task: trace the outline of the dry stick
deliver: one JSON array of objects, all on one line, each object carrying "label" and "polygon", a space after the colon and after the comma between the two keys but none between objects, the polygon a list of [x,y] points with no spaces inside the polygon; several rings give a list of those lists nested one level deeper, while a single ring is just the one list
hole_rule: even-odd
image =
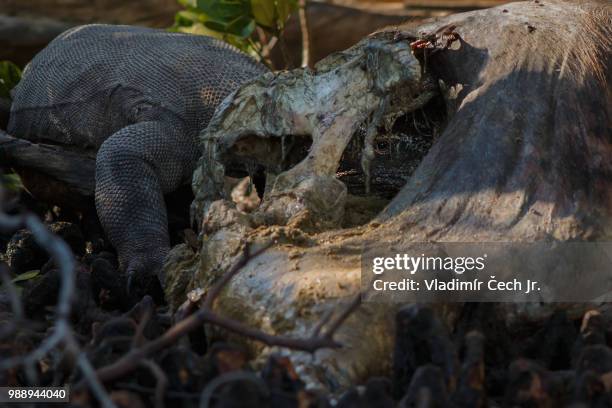
[{"label": "dry stick", "polygon": [[331,339],[335,333],[348,317],[359,307],[361,303],[362,293],[358,293],[344,310],[330,325],[329,329],[325,332],[324,336]]},{"label": "dry stick", "polygon": [[308,29],[307,17],[306,10],[306,0],[299,0],[298,6],[299,6],[298,14],[299,18],[301,35],[302,37],[302,58],[301,65],[304,69],[310,65],[310,37]]},{"label": "dry stick", "polygon": [[71,301],[74,289],[74,273],[75,263],[69,248],[66,243],[55,237],[34,215],[28,214],[21,216],[8,216],[0,213],[0,226],[9,229],[16,229],[24,227],[31,231],[36,241],[44,250],[52,255],[59,268],[62,279],[56,310],[57,318],[55,329],[52,335],[46,339],[33,351],[26,356],[6,359],[0,362],[0,371],[37,361],[44,357],[47,353],[58,345],[65,337],[67,332],[71,330],[68,320],[71,306]]},{"label": "dry stick", "polygon": [[276,36],[272,36],[270,40],[265,43],[262,50],[262,54],[269,65],[274,71],[276,68],[273,62],[270,57],[271,51],[276,45],[278,42],[278,37]]},{"label": "dry stick", "polygon": [[[212,313],[207,309],[203,309],[198,312],[179,322],[166,331],[163,335],[145,344],[141,347],[132,349],[126,354],[115,362],[101,368],[97,372],[98,379],[102,382],[106,382],[120,377],[127,374],[135,369],[139,364],[142,359],[163,349],[176,342],[179,338],[205,323]],[[223,276],[220,280],[210,291],[206,299],[207,303],[211,304],[221,291],[227,282],[251,259],[266,250],[272,244],[268,244],[252,254],[251,257],[243,256],[241,260]],[[82,387],[84,383],[80,382],[74,387],[78,389]],[[248,254],[246,247],[243,253]],[[208,313],[200,313],[205,311]]]},{"label": "dry stick", "polygon": [[216,325],[225,329],[261,342],[269,346],[274,346],[283,347],[295,350],[310,352],[311,353],[321,348],[339,348],[341,345],[335,341],[327,334],[321,337],[297,338],[279,335],[271,335],[262,331],[243,324],[235,320],[222,317],[208,310],[203,309],[194,314],[194,317],[200,317],[203,321]]},{"label": "dry stick", "polygon": [[164,372],[158,364],[151,360],[147,359],[142,362],[141,364],[148,368],[156,379],[155,396],[155,408],[165,408],[164,400],[166,388],[168,384],[168,379]]},{"label": "dry stick", "polygon": [[141,317],[132,341],[132,347],[136,347],[141,345],[145,340],[144,335],[144,331],[146,326],[150,320],[153,314],[153,305],[151,297],[146,297],[141,301],[140,305],[144,310]]},{"label": "dry stick", "polygon": [[318,336],[321,331],[325,325],[329,322],[333,315],[333,309],[329,308],[323,315],[320,320],[314,328],[312,334],[314,336]]},{"label": "dry stick", "polygon": [[[201,309],[177,323],[162,335],[139,348],[133,349],[113,363],[98,369],[97,374],[99,381],[106,382],[117,379],[128,374],[139,366],[142,360],[173,344],[184,335],[206,323],[213,324],[227,330],[261,342],[269,346],[277,346],[312,353],[321,348],[337,348],[342,346],[333,339],[333,335],[346,319],[360,304],[361,294],[357,296],[330,326],[323,336],[319,336],[317,332],[309,338],[296,338],[285,336],[271,335],[260,330],[248,326],[235,320],[220,316],[211,310],[214,301],[229,282],[249,261],[269,248],[271,243],[249,255],[248,248],[245,244],[244,255],[238,263],[224,274],[208,293]],[[76,384],[75,389],[82,388],[83,382]]]},{"label": "dry stick", "polygon": [[78,366],[89,385],[92,392],[99,401],[101,406],[105,408],[116,408],[115,405],[101,383],[97,380],[95,369],[92,365],[84,352],[82,352],[71,331],[70,333],[65,341],[67,346],[72,352],[74,356],[76,356]]},{"label": "dry stick", "polygon": [[264,63],[273,69],[275,68],[270,56],[271,49],[273,48],[277,40],[277,36],[272,36],[269,40],[268,38],[267,32],[257,25],[256,30],[259,41],[261,45],[261,50],[258,54]]},{"label": "dry stick", "polygon": [[115,408],[114,404],[95,376],[92,376],[93,368],[79,348],[73,334],[69,320],[71,309],[71,303],[75,287],[75,262],[71,251],[67,244],[48,230],[44,224],[34,215],[26,214],[19,216],[9,216],[0,211],[0,228],[6,230],[14,230],[25,227],[31,232],[38,245],[51,255],[59,269],[61,281],[56,310],[57,319],[53,333],[48,337],[35,349],[27,355],[4,359],[0,364],[0,372],[19,366],[31,367],[63,341],[79,355],[78,365],[97,399],[104,408]]},{"label": "dry stick", "polygon": [[[358,308],[361,303],[362,294],[360,291],[347,306],[341,314],[331,323],[329,328],[326,331],[323,337],[332,338],[332,337],[346,319]],[[323,316],[320,321],[315,327],[311,336],[313,337],[319,337],[319,334],[326,324],[327,325],[333,315],[333,311],[330,308]]]},{"label": "dry stick", "polygon": [[187,296],[188,298],[178,308],[175,313],[171,316],[170,320],[172,325],[183,320],[193,313],[196,310],[197,306],[200,302],[202,296],[201,293],[194,294],[195,300],[191,298],[191,293],[198,291],[204,292],[201,288],[198,288],[193,291],[189,292]]}]

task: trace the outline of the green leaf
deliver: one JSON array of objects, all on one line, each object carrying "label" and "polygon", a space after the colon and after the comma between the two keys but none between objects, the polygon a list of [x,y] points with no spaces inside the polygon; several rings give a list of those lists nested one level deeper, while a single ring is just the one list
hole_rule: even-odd
[{"label": "green leaf", "polygon": [[249,0],[197,0],[197,8],[204,12],[210,19],[222,23],[228,24],[240,17],[251,17],[251,9]]},{"label": "green leaf", "polygon": [[16,65],[8,61],[0,61],[0,97],[6,98],[10,98],[10,92],[17,84],[21,78],[21,72],[20,68]]},{"label": "green leaf", "polygon": [[180,4],[184,6],[185,10],[178,12],[175,17],[175,22],[170,31],[213,36],[235,46],[246,53],[261,61],[263,59],[261,52],[263,46],[253,34],[258,26],[269,31],[276,36],[281,35],[288,18],[298,7],[298,0],[178,0]]},{"label": "green leaf", "polygon": [[192,25],[196,22],[199,21],[199,17],[197,13],[187,10],[183,10],[175,13],[175,25],[179,27],[187,27]]},{"label": "green leaf", "polygon": [[41,271],[37,270],[30,270],[32,271],[28,271],[16,276],[12,281],[14,283],[30,280],[39,276]]},{"label": "green leaf", "polygon": [[188,8],[195,7],[196,7],[196,1],[194,0],[178,0],[178,3],[184,7]]},{"label": "green leaf", "polygon": [[212,20],[209,20],[204,23],[205,26],[210,29],[222,33],[226,33],[227,24]]},{"label": "green leaf", "polygon": [[212,30],[208,28],[202,23],[194,23],[193,25],[187,26],[176,26],[176,25],[171,28],[171,31],[190,34],[199,35],[204,35],[213,37],[222,40],[223,38],[223,34],[219,32]]},{"label": "green leaf", "polygon": [[241,38],[246,38],[251,35],[255,28],[255,22],[252,18],[246,17],[241,17],[231,22],[231,23],[226,26],[226,32]]},{"label": "green leaf", "polygon": [[291,14],[298,9],[298,0],[251,0],[251,7],[256,23],[264,28],[275,31],[282,30]]},{"label": "green leaf", "polygon": [[257,24],[266,28],[272,29],[276,28],[276,7],[275,0],[251,0],[251,9],[252,9],[254,18]]},{"label": "green leaf", "polygon": [[277,16],[277,29],[283,29],[286,22],[292,13],[298,9],[298,0],[276,0]]},{"label": "green leaf", "polygon": [[0,185],[7,190],[14,191],[19,191],[25,189],[20,178],[16,173],[10,173],[8,174],[0,174]]}]

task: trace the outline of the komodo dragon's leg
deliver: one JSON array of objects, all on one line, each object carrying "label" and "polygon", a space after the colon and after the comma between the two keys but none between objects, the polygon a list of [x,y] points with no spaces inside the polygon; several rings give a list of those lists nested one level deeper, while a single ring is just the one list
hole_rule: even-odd
[{"label": "komodo dragon's leg", "polygon": [[146,291],[151,282],[150,277],[158,275],[163,284],[163,277],[159,276],[165,257],[169,250],[169,238],[166,211],[163,194],[173,191],[191,177],[198,154],[195,139],[184,134],[178,126],[161,122],[149,121],[128,126],[115,133],[103,143],[97,154],[95,199],[97,212],[103,227],[111,243],[117,249],[121,268],[127,271],[129,278],[128,287],[138,281],[138,293],[141,289]]}]

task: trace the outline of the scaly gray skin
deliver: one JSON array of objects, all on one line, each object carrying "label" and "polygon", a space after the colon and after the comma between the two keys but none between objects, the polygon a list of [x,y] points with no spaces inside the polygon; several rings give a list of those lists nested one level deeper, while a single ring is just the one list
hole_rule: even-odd
[{"label": "scaly gray skin", "polygon": [[96,151],[95,198],[98,215],[112,245],[117,249],[121,265],[130,273],[158,273],[169,250],[168,226],[163,194],[168,193],[189,182],[200,152],[197,142],[198,133],[207,126],[215,108],[225,96],[249,79],[266,72],[266,68],[227,44],[208,37],[171,33],[159,30],[126,26],[88,25],[72,29],[60,35],[33,59],[15,90],[8,131],[15,136],[33,141],[58,144]]}]

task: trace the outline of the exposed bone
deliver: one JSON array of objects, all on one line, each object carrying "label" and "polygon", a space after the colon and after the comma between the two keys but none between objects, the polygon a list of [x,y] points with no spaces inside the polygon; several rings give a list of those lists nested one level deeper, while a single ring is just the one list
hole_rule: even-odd
[{"label": "exposed bone", "polygon": [[[198,197],[197,214],[204,207],[204,202],[218,197],[226,163],[240,160],[265,166],[269,172],[278,174],[271,187],[266,188],[266,197],[259,212],[259,222],[267,224],[287,224],[300,218],[300,225],[315,218],[321,228],[337,226],[343,214],[346,187],[334,177],[344,151],[355,132],[364,121],[369,120],[368,132],[362,158],[362,165],[369,184],[369,164],[374,154],[372,144],[378,127],[388,116],[393,118],[421,107],[435,95],[435,88],[421,76],[421,64],[413,55],[408,41],[395,39],[392,33],[379,33],[368,38],[346,51],[334,54],[317,64],[314,69],[305,69],[269,74],[242,88],[226,99],[218,109],[209,127],[200,137],[206,149],[202,163],[203,173],[195,176],[196,191],[206,191],[207,197]],[[291,146],[300,138],[312,138],[312,145],[306,157],[293,167],[285,171]],[[201,188],[209,179],[214,182],[206,188]]]}]

